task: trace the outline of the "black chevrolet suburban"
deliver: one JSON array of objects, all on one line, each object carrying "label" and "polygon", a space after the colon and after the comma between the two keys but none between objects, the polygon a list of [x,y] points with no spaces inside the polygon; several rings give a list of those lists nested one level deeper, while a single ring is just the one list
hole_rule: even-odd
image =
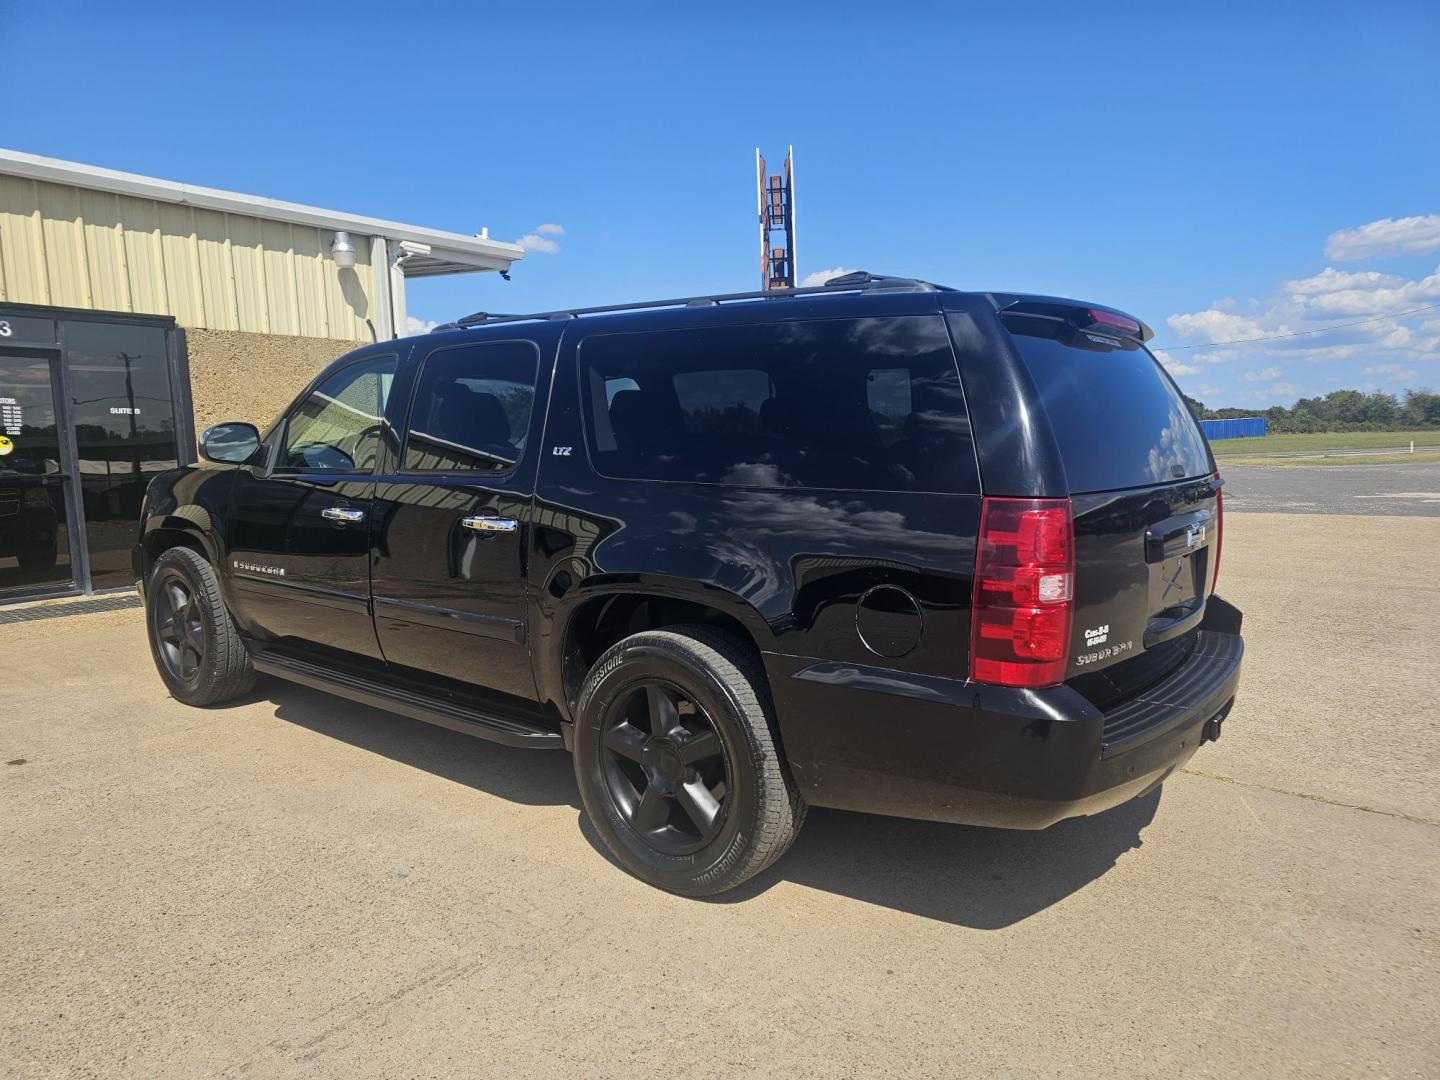
[{"label": "black chevrolet suburban", "polygon": [[855,273],[809,288],[512,316],[476,314],[427,335],[365,346],[331,364],[263,436],[248,424],[219,424],[202,436],[203,463],[158,476],[148,490],[135,557],[156,665],[171,695],[209,706],[244,693],[262,672],[510,746],[570,750],[585,811],[617,860],[642,880],[685,895],[719,894],[757,873],[788,849],[810,805],[1030,830],[1102,810],[1154,788],[1219,732],[1235,698],[1242,655],[1241,613],[1215,594],[1223,529],[1221,482],[1206,442],[1173,381],[1145,347],[1150,329],[1113,308],[1054,297],[956,291],[923,282]]}]

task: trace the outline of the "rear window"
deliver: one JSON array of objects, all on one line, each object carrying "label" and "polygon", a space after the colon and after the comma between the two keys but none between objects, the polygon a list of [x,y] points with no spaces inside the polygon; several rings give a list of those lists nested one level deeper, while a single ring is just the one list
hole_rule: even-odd
[{"label": "rear window", "polygon": [[1004,321],[1036,385],[1061,452],[1071,492],[1080,493],[1122,489],[1206,475],[1211,469],[1205,442],[1189,408],[1151,355],[1142,347],[1123,348],[1085,347],[1068,343],[1069,327],[1044,318],[1008,317]]},{"label": "rear window", "polygon": [[579,350],[589,452],[598,471],[610,477],[772,488],[798,487],[960,493],[978,492],[978,478],[968,417],[946,329],[938,316],[788,322],[600,335],[585,338]]}]

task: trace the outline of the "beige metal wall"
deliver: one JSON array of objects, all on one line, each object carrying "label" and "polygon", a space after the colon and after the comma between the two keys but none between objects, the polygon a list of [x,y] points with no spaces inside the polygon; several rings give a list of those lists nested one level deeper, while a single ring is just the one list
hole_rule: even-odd
[{"label": "beige metal wall", "polygon": [[368,342],[373,335],[365,320],[376,320],[369,238],[352,235],[358,258],[354,269],[338,269],[328,251],[333,234],[319,229],[0,174],[0,301],[174,316],[185,327]]}]

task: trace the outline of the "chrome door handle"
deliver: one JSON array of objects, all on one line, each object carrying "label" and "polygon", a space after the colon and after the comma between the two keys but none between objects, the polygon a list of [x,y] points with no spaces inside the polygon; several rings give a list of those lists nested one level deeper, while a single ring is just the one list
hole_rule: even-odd
[{"label": "chrome door handle", "polygon": [[518,527],[515,519],[481,516],[465,517],[461,523],[465,528],[480,532],[501,533],[514,533]]},{"label": "chrome door handle", "polygon": [[322,517],[341,524],[358,523],[364,520],[366,513],[362,510],[341,507],[326,507],[322,512]]}]

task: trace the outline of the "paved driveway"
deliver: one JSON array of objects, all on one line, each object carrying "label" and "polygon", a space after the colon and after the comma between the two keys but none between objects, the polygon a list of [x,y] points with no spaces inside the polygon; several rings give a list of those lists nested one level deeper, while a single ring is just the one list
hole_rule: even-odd
[{"label": "paved driveway", "polygon": [[1226,479],[1225,502],[1226,510],[1292,513],[1440,517],[1440,462],[1429,462],[1376,465],[1358,464],[1275,467],[1248,465],[1227,468],[1223,460],[1219,466]]},{"label": "paved driveway", "polygon": [[1329,517],[1298,533],[1292,516],[1249,514],[1232,519],[1222,571],[1224,590],[1247,610],[1247,680],[1225,735],[1156,795],[1098,817],[1027,835],[816,811],[787,859],[728,902],[689,902],[643,887],[606,861],[580,815],[566,756],[508,750],[275,682],[243,704],[202,712],[164,697],[132,613],[0,628],[0,825],[0,1075],[129,1077],[764,1076],[1433,1076],[1440,1072],[1440,739],[1440,572],[1430,520]]}]

